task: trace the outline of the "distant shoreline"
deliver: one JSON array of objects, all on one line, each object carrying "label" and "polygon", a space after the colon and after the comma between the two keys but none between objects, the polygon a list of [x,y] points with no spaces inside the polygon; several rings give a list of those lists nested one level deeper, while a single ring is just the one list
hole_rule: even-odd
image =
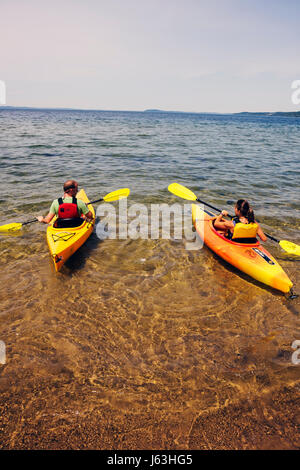
[{"label": "distant shoreline", "polygon": [[172,111],[156,109],[148,109],[140,111],[136,110],[113,110],[91,109],[69,108],[59,108],[37,107],[6,106],[0,106],[0,110],[16,110],[39,111],[67,111],[90,112],[113,112],[136,113],[145,113],[152,114],[150,113],[161,114],[184,114],[207,115],[226,115],[245,116],[249,115],[266,116],[298,117],[300,117],[300,111],[293,111],[261,112],[246,112],[224,113],[214,112],[176,111]]},{"label": "distant shoreline", "polygon": [[173,111],[167,111],[155,109],[148,109],[150,110],[146,110],[143,112],[150,113],[165,113],[192,114],[197,114],[218,115],[252,115],[273,116],[285,116],[300,117],[300,111],[282,112],[247,112],[229,113],[207,112],[195,112]]}]

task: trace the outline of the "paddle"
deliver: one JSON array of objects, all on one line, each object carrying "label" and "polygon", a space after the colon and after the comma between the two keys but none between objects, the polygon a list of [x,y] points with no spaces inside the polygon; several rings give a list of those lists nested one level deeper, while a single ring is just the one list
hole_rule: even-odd
[{"label": "paddle", "polygon": [[[184,199],[199,202],[205,205],[218,212],[222,212],[219,209],[198,198],[192,191],[185,187],[177,183],[169,184],[168,190],[172,193]],[[278,240],[271,235],[265,234],[268,238],[278,243],[281,247],[284,250],[288,253],[293,255],[300,256],[300,246],[296,244],[286,240]],[[231,218],[233,216],[227,215]]]},{"label": "paddle", "polygon": [[117,190],[107,194],[107,195],[102,198],[99,199],[91,202],[86,205],[94,204],[101,201],[110,202],[128,197],[130,193],[130,189],[128,188],[124,188]]},{"label": "paddle", "polygon": [[[126,188],[122,188],[122,189],[117,190],[107,194],[107,195],[102,198],[90,202],[86,205],[96,204],[94,203],[104,201],[106,202],[110,202],[124,198],[128,197],[130,193],[130,189]],[[3,231],[14,231],[19,230],[25,225],[37,222],[37,218],[23,223],[13,223],[0,226],[0,232]]]}]

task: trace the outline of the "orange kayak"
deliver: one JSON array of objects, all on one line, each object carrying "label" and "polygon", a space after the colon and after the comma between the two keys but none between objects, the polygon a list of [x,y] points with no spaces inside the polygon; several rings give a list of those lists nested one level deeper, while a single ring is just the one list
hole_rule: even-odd
[{"label": "orange kayak", "polygon": [[[93,206],[90,205],[89,208],[93,214],[93,218],[92,222],[86,222],[83,218],[83,222],[79,227],[55,228],[53,225],[57,217],[54,218],[47,229],[47,240],[51,256],[54,263],[55,270],[59,271],[68,258],[78,250],[89,237],[93,231],[95,220],[95,212]],[[89,200],[84,190],[81,188],[76,197],[88,204]]]},{"label": "orange kayak", "polygon": [[252,244],[237,243],[226,238],[215,229],[213,225],[213,221],[217,216],[204,208],[203,211],[199,205],[192,204],[192,213],[193,223],[198,234],[203,241],[210,249],[227,262],[258,281],[285,293],[290,292],[293,284],[287,275],[276,260],[259,242]]}]

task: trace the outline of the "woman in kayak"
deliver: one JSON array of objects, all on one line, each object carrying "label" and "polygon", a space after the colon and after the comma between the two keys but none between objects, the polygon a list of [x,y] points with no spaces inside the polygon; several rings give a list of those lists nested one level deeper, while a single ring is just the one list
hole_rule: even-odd
[{"label": "woman in kayak", "polygon": [[247,200],[239,199],[235,206],[235,217],[230,221],[226,221],[223,217],[228,216],[228,212],[224,210],[221,213],[214,221],[214,226],[216,230],[221,232],[225,237],[230,239],[233,241],[241,243],[256,243],[256,235],[263,241],[267,241],[267,238],[258,224],[255,220],[254,213]]},{"label": "woman in kayak", "polygon": [[[64,183],[63,187],[64,193],[63,198],[61,198],[54,200],[46,217],[38,216],[37,219],[39,222],[49,224],[55,215],[58,216],[58,221],[60,226],[69,225],[69,223],[65,224],[62,221],[68,219],[72,224],[71,219],[73,219],[75,224],[79,225],[83,222],[83,218],[90,220],[94,219],[92,213],[84,202],[76,198],[76,194],[78,193],[78,183],[74,180],[69,180]],[[77,220],[81,217],[81,221]]]}]

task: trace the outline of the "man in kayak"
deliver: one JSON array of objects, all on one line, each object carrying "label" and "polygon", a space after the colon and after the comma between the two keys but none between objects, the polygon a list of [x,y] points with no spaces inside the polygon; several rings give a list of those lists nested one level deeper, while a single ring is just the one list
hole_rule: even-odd
[{"label": "man in kayak", "polygon": [[82,224],[84,218],[89,221],[93,219],[93,215],[86,204],[81,200],[76,198],[76,194],[78,193],[78,183],[74,180],[69,180],[64,183],[63,187],[64,193],[63,198],[59,198],[53,201],[48,214],[46,217],[38,216],[37,220],[42,223],[49,224],[55,215],[58,217],[57,222],[57,227],[61,228],[65,226],[77,226]]},{"label": "man in kayak", "polygon": [[258,235],[260,239],[265,242],[267,238],[259,225],[255,220],[254,213],[247,200],[239,199],[235,206],[235,217],[230,221],[226,221],[223,217],[228,216],[228,212],[224,210],[221,213],[214,221],[214,226],[216,230],[221,232],[225,237],[239,243],[255,243]]}]

